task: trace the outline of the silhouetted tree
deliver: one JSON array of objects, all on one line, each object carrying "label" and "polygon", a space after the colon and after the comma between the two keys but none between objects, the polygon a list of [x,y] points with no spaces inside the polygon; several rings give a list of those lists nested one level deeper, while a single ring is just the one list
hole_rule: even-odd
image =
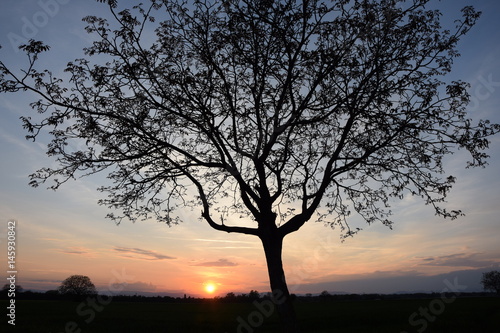
[{"label": "silhouetted tree", "polygon": [[57,290],[49,290],[44,293],[47,298],[50,299],[57,299],[61,297],[59,291]]},{"label": "silhouetted tree", "polygon": [[226,294],[225,299],[229,301],[231,301],[235,299],[236,299],[236,297],[235,293],[231,292],[230,292]]},{"label": "silhouetted tree", "polygon": [[250,301],[252,301],[256,300],[260,298],[260,295],[258,291],[256,290],[251,290],[248,295],[248,299],[249,297]]},{"label": "silhouetted tree", "polygon": [[72,297],[80,298],[84,296],[94,295],[98,293],[97,292],[94,284],[93,284],[88,276],[78,275],[72,275],[63,281],[58,289],[59,293],[62,295],[66,295]]},{"label": "silhouetted tree", "polygon": [[[9,291],[11,287],[12,286],[8,283],[6,284],[2,287],[2,291]],[[18,285],[15,285],[15,292],[22,292],[23,290],[22,286]]]},{"label": "silhouetted tree", "polygon": [[23,292],[23,288],[19,285],[15,285],[15,289],[11,289],[11,284],[8,283],[4,285],[0,291],[0,298],[11,298],[15,295],[16,297],[21,293]]},{"label": "silhouetted tree", "polygon": [[[181,222],[174,209],[184,206],[202,207],[201,217],[216,230],[254,235],[262,240],[271,285],[286,332],[298,331],[282,264],[283,237],[300,229],[310,219],[341,228],[343,238],[355,234],[346,221],[351,212],[358,212],[368,223],[378,221],[390,227],[389,198],[401,198],[408,193],[422,198],[440,216],[454,218],[462,213],[458,210],[447,211],[440,206],[456,178],[443,175],[443,158],[458,146],[471,152],[470,166],[484,166],[489,137],[500,129],[486,121],[473,122],[467,119],[468,85],[462,81],[444,82],[440,77],[450,72],[459,39],[474,25],[480,14],[467,6],[453,30],[441,28],[439,11],[426,9],[427,0],[338,0],[324,3],[316,0],[200,1],[151,0],[149,5],[120,10],[117,0],[99,1],[108,3],[115,25],[93,15],[84,18],[97,40],[85,50],[86,58],[67,63],[66,72],[72,78],[65,83],[48,71],[38,71],[34,63],[49,46],[35,40],[21,47],[30,57],[25,71],[17,72],[0,63],[1,91],[32,90],[42,97],[31,106],[47,118],[39,121],[24,116],[24,126],[33,140],[47,128],[53,137],[47,153],[58,158],[59,167],[42,169],[30,176],[33,187],[52,179],[54,189],[73,177],[105,171],[114,184],[100,188],[109,195],[99,203],[121,211],[108,215],[118,223],[125,217],[133,221],[151,216],[170,225]],[[256,227],[238,225],[238,218],[250,216]],[[143,36],[155,24],[156,41],[150,43],[151,35]],[[155,10],[161,10],[162,21],[156,25]],[[98,54],[95,65],[89,59]]]},{"label": "silhouetted tree", "polygon": [[500,271],[492,271],[488,272],[484,272],[482,278],[481,282],[482,284],[484,289],[487,290],[493,291],[500,295]]}]

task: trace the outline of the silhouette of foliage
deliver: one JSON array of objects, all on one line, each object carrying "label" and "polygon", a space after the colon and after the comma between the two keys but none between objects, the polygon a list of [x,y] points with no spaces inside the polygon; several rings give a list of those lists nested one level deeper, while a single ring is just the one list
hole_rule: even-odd
[{"label": "silhouette of foliage", "polygon": [[[285,236],[300,229],[309,220],[340,228],[344,238],[360,231],[349,227],[348,217],[355,212],[371,223],[378,221],[391,228],[390,199],[413,195],[434,208],[437,215],[454,219],[463,213],[459,210],[446,210],[441,205],[456,179],[443,173],[443,158],[458,147],[470,152],[469,166],[485,166],[488,137],[499,132],[500,126],[485,120],[474,122],[467,117],[468,84],[462,81],[445,82],[442,78],[451,71],[459,39],[470,30],[481,14],[466,6],[454,28],[442,28],[439,11],[427,9],[428,0],[338,0],[325,3],[317,0],[195,1],[155,0],[122,10],[117,0],[99,1],[108,5],[113,20],[92,16],[85,17],[86,31],[96,37],[92,45],[84,49],[85,57],[68,63],[65,71],[71,78],[67,83],[47,70],[37,70],[36,61],[49,47],[35,40],[21,47],[28,55],[28,66],[18,73],[0,62],[0,92],[34,91],[42,98],[31,106],[45,118],[37,120],[25,115],[22,119],[30,140],[49,129],[52,139],[47,154],[57,158],[58,167],[44,168],[31,175],[31,185],[37,186],[51,180],[53,190],[72,178],[106,171],[112,183],[99,188],[108,195],[98,203],[114,209],[108,216],[118,222],[153,217],[170,225],[181,222],[176,210],[180,207],[201,207],[201,218],[216,230],[254,235],[261,239],[266,256],[271,289],[280,300],[277,307],[287,331],[298,330],[282,265],[282,243]],[[255,223],[253,227],[238,224],[239,218],[249,218]],[[155,27],[156,40],[151,42],[150,27]],[[157,23],[156,12],[163,20]]]},{"label": "silhouette of foliage", "polygon": [[251,290],[248,295],[248,297],[251,301],[256,300],[260,298],[260,295],[258,291],[256,290]]},{"label": "silhouette of foliage", "polygon": [[484,289],[487,290],[493,291],[500,295],[500,271],[496,271],[484,272],[482,278],[481,282],[482,284]]},{"label": "silhouette of foliage", "polygon": [[58,290],[61,295],[76,296],[85,296],[98,294],[94,285],[88,276],[78,275],[72,275],[64,280]]},{"label": "silhouette of foliage", "polygon": [[[9,283],[5,284],[2,288],[2,291],[7,291],[11,290],[11,285]],[[23,291],[23,287],[19,285],[15,285],[14,291],[17,293],[21,292]]]}]

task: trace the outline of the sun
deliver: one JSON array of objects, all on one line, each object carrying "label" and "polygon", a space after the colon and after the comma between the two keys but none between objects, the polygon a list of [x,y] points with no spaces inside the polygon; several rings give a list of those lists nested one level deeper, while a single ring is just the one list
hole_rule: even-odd
[{"label": "sun", "polygon": [[204,289],[205,287],[205,291],[211,294],[216,291],[216,285],[213,283],[206,283]]}]

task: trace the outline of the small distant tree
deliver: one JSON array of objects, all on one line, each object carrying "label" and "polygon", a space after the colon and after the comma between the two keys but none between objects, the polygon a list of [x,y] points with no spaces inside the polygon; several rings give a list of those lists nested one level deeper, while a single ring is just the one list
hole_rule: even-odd
[{"label": "small distant tree", "polygon": [[250,299],[251,300],[255,300],[260,298],[260,296],[259,292],[255,290],[251,290],[248,295],[248,296]]},{"label": "small distant tree", "polygon": [[234,301],[236,298],[236,297],[235,293],[231,292],[230,292],[226,294],[225,299],[226,300],[230,301]]},{"label": "small distant tree", "polygon": [[94,284],[93,284],[88,276],[78,275],[72,275],[63,281],[58,289],[59,293],[63,295],[70,295],[78,297],[82,296],[93,295],[97,294],[97,292]]},{"label": "small distant tree", "polygon": [[58,290],[49,290],[45,292],[45,297],[48,299],[58,299],[60,295]]},{"label": "small distant tree", "polygon": [[[15,290],[16,294],[18,292],[22,292],[23,290],[23,288],[19,285],[15,285]],[[10,290],[10,284],[5,284],[2,289],[3,292],[5,292],[9,290]]]},{"label": "small distant tree", "polygon": [[500,294],[500,271],[489,271],[491,272],[487,272],[483,273],[483,276],[481,282],[485,290],[495,291],[499,296]]},{"label": "small distant tree", "polygon": [[22,293],[23,292],[23,288],[19,285],[15,285],[15,289],[14,291],[11,289],[11,285],[9,284],[5,284],[0,291],[0,299],[6,298],[8,297],[12,297],[12,292],[13,292],[17,295],[18,293]]}]

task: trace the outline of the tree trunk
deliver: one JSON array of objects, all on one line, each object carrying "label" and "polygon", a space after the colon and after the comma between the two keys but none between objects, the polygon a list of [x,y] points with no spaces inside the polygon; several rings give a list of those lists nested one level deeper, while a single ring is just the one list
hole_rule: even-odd
[{"label": "tree trunk", "polygon": [[282,251],[283,237],[277,234],[277,229],[260,235],[261,240],[264,248],[268,270],[269,277],[273,298],[273,302],[275,305],[281,320],[283,332],[290,333],[295,333],[300,332],[297,319],[290,295],[285,278],[282,261]]}]

